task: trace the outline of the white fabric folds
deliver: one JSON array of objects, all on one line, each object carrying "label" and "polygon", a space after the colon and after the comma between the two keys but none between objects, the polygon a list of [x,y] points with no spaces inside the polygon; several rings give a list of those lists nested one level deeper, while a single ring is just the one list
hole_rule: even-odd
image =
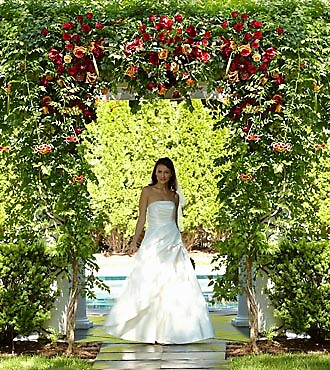
[{"label": "white fabric folds", "polygon": [[171,201],[157,201],[150,204],[147,211],[147,229],[141,246],[135,256],[135,262],[131,273],[125,282],[123,292],[110,311],[105,324],[107,332],[123,339],[147,343],[177,344],[194,342],[213,337],[214,333],[210,319],[206,302],[203,296],[188,254],[182,242],[181,235],[176,225],[174,217],[175,213],[175,203]]}]

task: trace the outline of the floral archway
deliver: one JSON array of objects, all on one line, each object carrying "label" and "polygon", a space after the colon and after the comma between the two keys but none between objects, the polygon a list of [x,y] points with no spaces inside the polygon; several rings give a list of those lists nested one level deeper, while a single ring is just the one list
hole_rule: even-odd
[{"label": "floral archway", "polygon": [[[108,20],[87,12],[61,22],[39,23],[35,25],[34,41],[29,37],[24,44],[26,58],[19,61],[13,57],[4,69],[3,87],[1,91],[4,125],[11,124],[13,129],[4,128],[0,151],[19,174],[11,191],[18,198],[25,199],[25,207],[12,211],[12,223],[8,228],[7,239],[13,241],[17,235],[13,228],[27,220],[43,235],[55,229],[57,236],[51,248],[66,256],[72,266],[73,286],[69,310],[68,329],[69,340],[73,341],[74,320],[78,291],[78,259],[93,264],[91,260],[93,234],[87,182],[93,180],[93,173],[84,158],[81,143],[85,126],[96,119],[98,101],[104,96],[117,93],[118,86],[124,86],[135,95],[137,100],[160,98],[183,99],[193,109],[191,102],[194,93],[202,86],[207,89],[206,107],[215,118],[216,126],[228,125],[231,137],[228,141],[228,162],[232,163],[227,177],[219,182],[219,190],[228,195],[229,205],[235,203],[236,217],[242,230],[237,230],[238,224],[233,226],[233,233],[249,235],[243,242],[239,255],[248,255],[247,266],[250,278],[247,288],[251,316],[255,317],[256,306],[251,278],[252,263],[260,248],[266,248],[260,235],[265,232],[265,223],[283,200],[283,191],[289,181],[295,181],[295,171],[320,154],[326,147],[321,134],[322,118],[315,120],[315,134],[309,137],[299,125],[301,119],[292,103],[300,75],[304,73],[305,67],[303,60],[293,67],[292,50],[286,44],[286,28],[275,22],[264,22],[248,14],[234,11],[226,17],[187,17],[179,13],[168,15],[152,14],[145,18]],[[321,89],[321,83],[315,79],[311,91],[316,97]],[[249,203],[242,193],[258,196]],[[254,339],[257,334],[256,322],[252,320]],[[258,204],[251,212],[251,204]]]}]

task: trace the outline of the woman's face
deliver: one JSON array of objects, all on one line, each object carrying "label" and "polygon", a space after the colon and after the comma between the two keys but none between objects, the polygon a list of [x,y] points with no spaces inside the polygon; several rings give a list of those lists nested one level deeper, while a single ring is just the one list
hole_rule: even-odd
[{"label": "woman's face", "polygon": [[163,184],[167,184],[168,183],[170,179],[172,174],[170,169],[164,165],[160,164],[156,166],[156,173],[157,183]]}]

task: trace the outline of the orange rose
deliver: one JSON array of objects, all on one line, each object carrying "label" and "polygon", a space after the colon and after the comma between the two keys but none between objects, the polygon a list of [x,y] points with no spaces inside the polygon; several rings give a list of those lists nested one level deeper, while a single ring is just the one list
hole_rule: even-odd
[{"label": "orange rose", "polygon": [[168,56],[168,50],[164,49],[158,52],[158,58],[161,59],[166,60]]},{"label": "orange rose", "polygon": [[257,53],[253,54],[252,57],[253,61],[258,62],[261,60],[261,55]]},{"label": "orange rose", "polygon": [[249,56],[251,53],[251,49],[250,45],[246,44],[248,45],[242,45],[239,47],[239,51],[242,56],[245,57]]},{"label": "orange rose", "polygon": [[83,58],[85,54],[85,50],[87,50],[82,46],[75,46],[73,52],[74,55],[78,58]]},{"label": "orange rose", "polygon": [[64,58],[64,63],[68,64],[71,63],[72,59],[73,58],[69,55],[65,55]]},{"label": "orange rose", "polygon": [[195,84],[195,80],[194,80],[190,78],[186,80],[186,84],[190,87],[194,86]]}]

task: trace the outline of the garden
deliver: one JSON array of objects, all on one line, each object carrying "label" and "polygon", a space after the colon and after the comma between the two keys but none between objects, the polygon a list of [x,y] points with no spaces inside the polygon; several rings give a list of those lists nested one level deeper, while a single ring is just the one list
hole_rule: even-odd
[{"label": "garden", "polygon": [[[250,351],[258,352],[258,338],[266,334],[273,338],[288,330],[308,336],[313,343],[329,343],[330,319],[330,243],[329,180],[330,176],[329,141],[330,4],[326,0],[261,2],[257,1],[162,1],[156,4],[150,1],[38,1],[1,0],[0,5],[0,251],[0,344],[9,348],[16,336],[38,332],[49,339],[50,331],[43,326],[60,291],[54,288],[55,279],[66,275],[71,285],[67,314],[67,353],[73,353],[76,309],[79,293],[92,294],[91,286],[103,284],[90,273],[82,286],[78,274],[98,269],[93,255],[102,251],[126,253],[137,217],[140,188],[149,182],[149,170],[157,157],[167,155],[175,162],[187,204],[184,210],[184,238],[189,248],[217,252],[213,262],[215,273],[225,264],[226,272],[221,279],[212,280],[216,299],[235,300],[238,294],[246,293],[250,320]],[[256,300],[255,277],[262,274],[273,283],[267,292],[282,326],[271,333],[261,333],[258,324],[258,304]],[[256,360],[272,362],[273,358]],[[322,355],[317,366],[321,369]]]}]

